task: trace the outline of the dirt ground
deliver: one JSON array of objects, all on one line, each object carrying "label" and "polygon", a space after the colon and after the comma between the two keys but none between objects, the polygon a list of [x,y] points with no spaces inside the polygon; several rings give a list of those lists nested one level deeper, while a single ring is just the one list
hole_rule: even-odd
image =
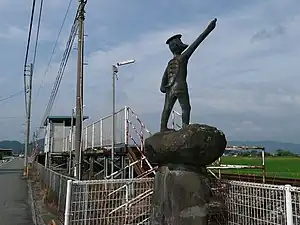
[{"label": "dirt ground", "polygon": [[[48,189],[42,185],[42,183],[38,180],[37,175],[31,168],[29,171],[29,174],[28,185],[32,192],[32,196],[35,206],[34,206],[36,213],[37,224],[46,225],[54,224],[57,225],[62,225],[58,218],[58,215],[54,201],[51,199],[51,195],[49,193]],[[52,222],[54,221],[55,223]]]}]

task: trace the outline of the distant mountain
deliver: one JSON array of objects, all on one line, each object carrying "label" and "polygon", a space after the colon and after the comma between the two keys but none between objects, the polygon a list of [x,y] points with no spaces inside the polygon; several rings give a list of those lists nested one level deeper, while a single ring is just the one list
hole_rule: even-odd
[{"label": "distant mountain", "polygon": [[265,147],[265,151],[270,153],[274,153],[276,150],[281,149],[287,150],[294,153],[300,154],[300,144],[288,143],[272,141],[228,141],[228,145],[237,145],[256,146],[261,146]]},{"label": "distant mountain", "polygon": [[19,142],[20,141],[16,141],[4,140],[5,141],[0,141],[0,148],[7,149],[12,149],[13,151],[13,153],[20,153],[24,151],[24,144]]},{"label": "distant mountain", "polygon": [[[25,144],[18,141],[2,140],[4,141],[0,141],[0,148],[7,149],[12,149],[13,153],[20,153],[24,152],[25,148]],[[45,146],[44,145],[44,139],[40,139],[39,141],[38,139],[38,145],[42,151],[42,149],[41,147]],[[29,147],[31,149],[32,149],[30,145]]]}]

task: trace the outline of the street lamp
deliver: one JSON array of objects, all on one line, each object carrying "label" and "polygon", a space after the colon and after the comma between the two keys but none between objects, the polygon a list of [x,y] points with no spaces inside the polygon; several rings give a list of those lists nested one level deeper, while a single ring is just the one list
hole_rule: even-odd
[{"label": "street lamp", "polygon": [[[118,71],[118,67],[126,65],[135,63],[135,59],[133,59],[129,60],[120,62],[117,62],[116,65],[112,65],[112,87],[113,91],[112,96],[112,133],[111,152],[111,174],[115,173],[114,172],[114,158],[115,140],[115,117],[116,93],[116,88],[115,79],[117,76]],[[111,179],[113,179],[113,176],[111,176]]]}]

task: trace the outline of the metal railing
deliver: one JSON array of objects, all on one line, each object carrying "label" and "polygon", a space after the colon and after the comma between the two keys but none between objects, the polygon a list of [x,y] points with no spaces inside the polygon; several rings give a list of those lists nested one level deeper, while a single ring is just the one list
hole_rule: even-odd
[{"label": "metal railing", "polygon": [[[151,201],[153,182],[153,178],[141,179],[111,180],[87,181],[68,181],[68,185],[65,216],[65,225],[77,225],[82,224],[86,225],[101,224],[144,225],[149,224],[149,219],[151,207]],[[209,203],[210,220],[219,222],[221,224],[239,225],[243,224],[260,225],[264,224],[271,225],[298,225],[300,217],[299,208],[300,210],[300,189],[289,185],[282,186],[233,181],[220,181],[217,188],[212,188],[214,196],[218,196],[221,192],[226,197],[223,199],[225,207],[221,213],[214,213],[212,210],[214,202]]]},{"label": "metal railing", "polygon": [[[143,165],[147,165],[145,171],[138,175],[141,177],[145,176],[150,173],[155,173],[153,168],[147,159],[144,155],[144,141],[147,137],[151,136],[151,133],[146,127],[135,112],[129,107],[125,106],[124,108],[116,112],[115,117],[115,127],[116,131],[115,140],[115,145],[121,145],[134,146],[137,152],[138,152],[138,156],[127,165],[126,167],[107,176],[106,179],[113,177],[117,177],[121,172],[130,167],[134,167],[138,165],[143,168]],[[108,150],[111,146],[111,135],[112,129],[111,124],[112,115],[109,115],[86,126],[83,130],[83,145],[85,150],[88,149],[107,148]],[[70,151],[74,146],[74,138],[71,138],[69,134],[65,139],[64,143],[65,151]],[[73,140],[73,144],[69,141]],[[68,144],[65,143],[69,142]]]},{"label": "metal railing", "polygon": [[[143,140],[151,135],[150,131],[148,130],[139,118],[130,107],[125,106],[124,108],[116,112],[115,117],[116,124],[115,125],[116,132],[115,139],[115,145],[124,144],[136,144],[140,145]],[[98,120],[88,125],[83,128],[83,133],[82,138],[84,149],[92,149],[106,147],[110,147],[111,145],[112,129],[111,125],[112,115],[109,115]],[[74,146],[75,139],[70,137],[71,133],[69,131],[70,135],[65,136],[63,143],[63,151],[67,151],[74,150]]]},{"label": "metal railing", "polygon": [[[125,140],[125,144],[129,145],[133,145],[138,153],[138,155],[136,155],[131,159],[129,164],[120,170],[113,173],[106,177],[106,179],[113,177],[117,177],[121,172],[127,169],[133,167],[138,166],[142,169],[141,170],[140,174],[138,174],[139,178],[149,175],[150,173],[154,173],[155,175],[155,171],[154,169],[144,154],[144,143],[145,139],[152,135],[151,134],[151,133],[140,119],[136,113],[130,108],[129,107],[125,107],[125,134],[124,132]],[[144,163],[146,164],[146,168],[144,170]],[[129,151],[133,154],[137,154],[131,151]]]},{"label": "metal railing", "polygon": [[[33,165],[39,180],[50,190],[56,204],[61,220],[64,220],[64,225],[73,225],[82,224],[86,225],[99,224],[120,224],[124,225],[149,224],[149,219],[151,207],[151,199],[153,191],[153,178],[148,178],[99,180],[89,181],[78,181],[72,178],[68,177],[46,168],[42,165],[35,162]],[[296,225],[300,224],[300,188],[289,185],[271,185],[245,182],[235,181],[218,181],[215,186],[211,185],[214,196],[224,195],[223,199],[226,210],[221,214],[213,214],[212,216],[218,219],[224,225],[227,220],[229,225],[244,224],[259,225],[263,224],[272,225]]]},{"label": "metal railing", "polygon": [[63,175],[47,168],[46,168],[42,165],[36,162],[33,162],[33,169],[34,169],[36,173],[36,177],[50,193],[49,193],[53,199],[51,200],[55,202],[60,219],[63,221],[66,201],[67,185],[68,180],[72,180],[75,181],[76,179]]},{"label": "metal railing", "polygon": [[286,201],[289,202],[291,201],[292,202],[288,204],[291,205],[291,209],[289,212],[289,218],[293,217],[293,223],[288,224],[288,225],[292,225],[292,224],[296,225],[300,224],[300,188],[290,187],[288,187],[288,188],[290,192],[291,193],[286,196]]},{"label": "metal railing", "polygon": [[144,224],[149,217],[152,191],[153,179],[136,179],[118,180],[113,180],[78,181],[68,181],[68,192],[67,204],[69,207],[65,208],[70,211],[65,211],[65,224],[79,225],[104,224],[118,224],[122,225],[137,224]]}]

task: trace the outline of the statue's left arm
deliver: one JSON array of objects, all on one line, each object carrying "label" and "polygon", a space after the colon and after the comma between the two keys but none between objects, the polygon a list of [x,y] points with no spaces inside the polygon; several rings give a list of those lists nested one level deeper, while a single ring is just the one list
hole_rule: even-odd
[{"label": "statue's left arm", "polygon": [[182,53],[182,57],[188,60],[197,48],[201,43],[213,30],[215,28],[217,19],[215,18],[216,19],[212,20],[205,30],[204,30],[194,42]]}]

